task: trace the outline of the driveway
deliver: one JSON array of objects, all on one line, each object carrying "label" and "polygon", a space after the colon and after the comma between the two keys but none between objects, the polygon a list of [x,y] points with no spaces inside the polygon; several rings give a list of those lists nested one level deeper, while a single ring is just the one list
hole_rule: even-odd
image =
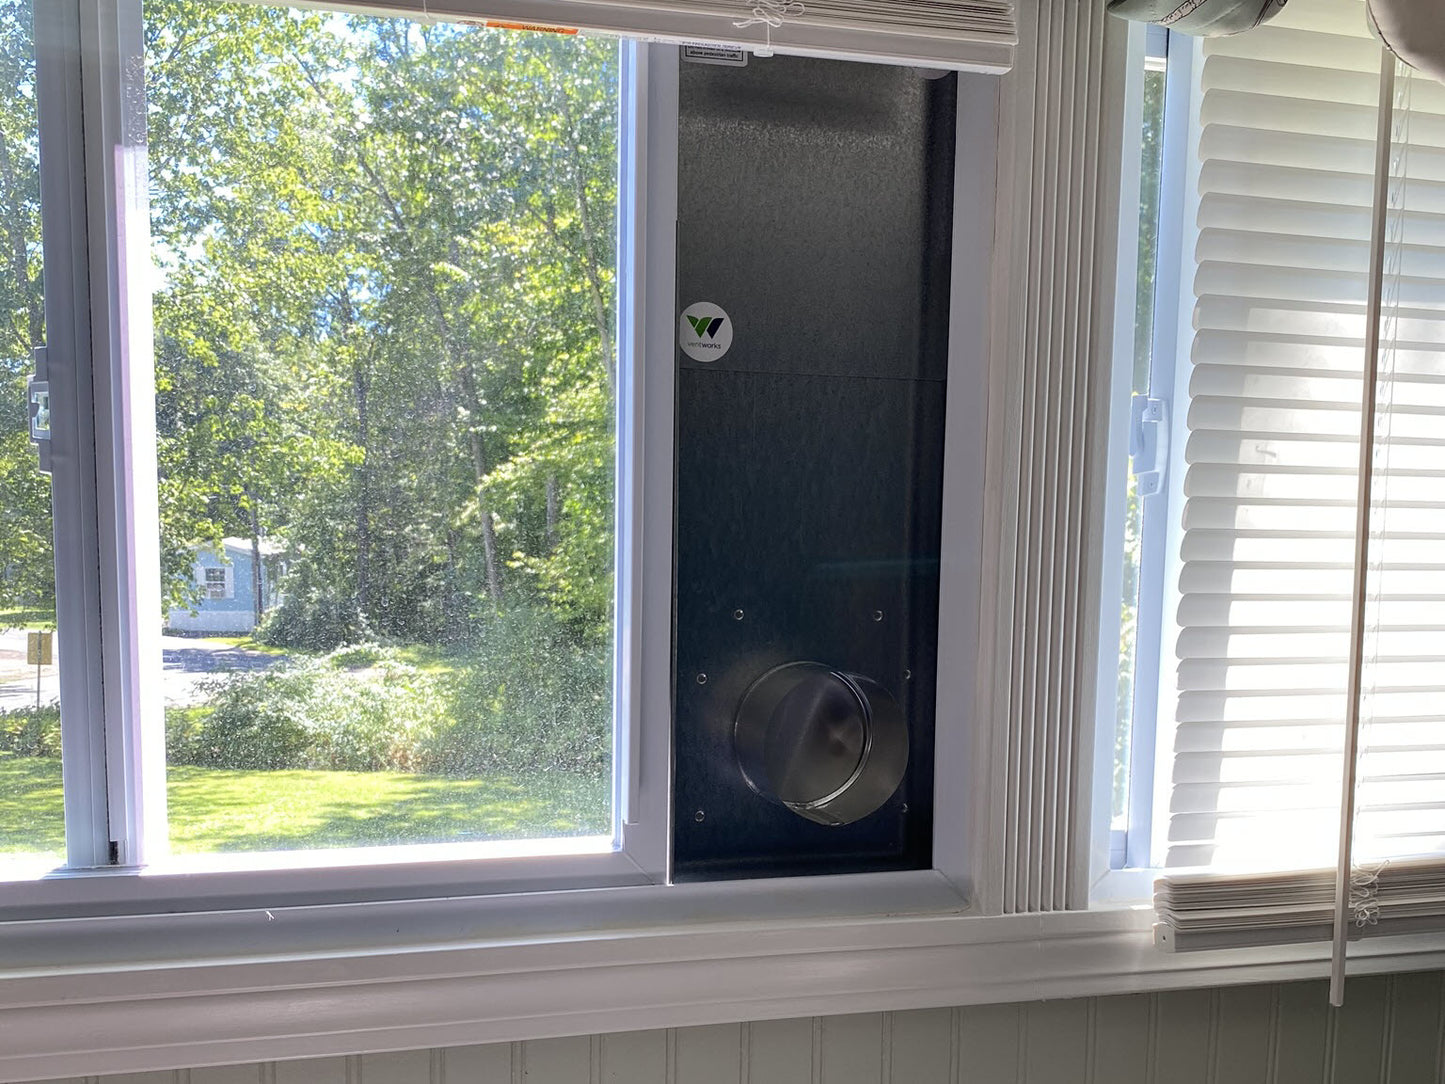
[{"label": "driveway", "polygon": [[[195,638],[163,635],[161,639],[163,696],[167,706],[183,706],[199,699],[198,686],[212,675],[225,672],[263,670],[282,662],[286,657],[239,649],[223,642]],[[7,630],[0,633],[0,712],[34,707],[36,701],[36,667],[26,665],[26,630]],[[40,668],[40,701],[44,706],[58,701],[58,665]],[[57,643],[55,663],[61,662]]]}]

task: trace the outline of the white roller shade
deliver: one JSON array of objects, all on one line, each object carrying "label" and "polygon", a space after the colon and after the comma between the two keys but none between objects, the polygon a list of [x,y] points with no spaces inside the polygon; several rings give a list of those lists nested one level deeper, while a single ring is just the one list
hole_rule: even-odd
[{"label": "white roller shade", "polygon": [[445,20],[532,24],[666,41],[728,43],[755,49],[769,42],[776,52],[878,59],[923,65],[997,72],[1011,69],[1017,40],[1013,0],[803,0],[798,4],[751,0],[459,0],[301,0],[308,6],[376,13],[422,15]]},{"label": "white roller shade", "polygon": [[[1366,29],[1362,0],[1317,0],[1250,34],[1204,44],[1196,328],[1190,376],[1178,651],[1179,686],[1165,866],[1221,869],[1334,865],[1351,604],[1356,482],[1379,51]],[[1408,167],[1395,261],[1394,378],[1381,393],[1372,589],[1356,853],[1361,859],[1445,850],[1445,433],[1445,126],[1445,87],[1416,79],[1411,100]]]}]

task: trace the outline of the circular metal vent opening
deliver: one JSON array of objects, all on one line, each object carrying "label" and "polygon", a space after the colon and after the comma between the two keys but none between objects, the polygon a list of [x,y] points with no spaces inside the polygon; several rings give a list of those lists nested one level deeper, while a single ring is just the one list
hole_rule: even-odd
[{"label": "circular metal vent opening", "polygon": [[734,725],[735,750],[742,775],[756,792],[808,819],[826,825],[845,825],[867,816],[888,801],[904,777],[908,758],[907,726],[901,706],[881,685],[865,677],[844,673],[819,663],[794,661],[769,671],[751,685],[740,701]]}]

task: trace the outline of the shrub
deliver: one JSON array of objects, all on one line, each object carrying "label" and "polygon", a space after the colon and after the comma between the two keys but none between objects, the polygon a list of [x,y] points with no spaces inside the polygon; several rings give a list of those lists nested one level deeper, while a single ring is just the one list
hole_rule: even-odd
[{"label": "shrub", "polygon": [[395,661],[395,653],[374,642],[344,645],[334,650],[327,656],[327,660],[334,668],[350,670],[364,669],[376,666],[384,661],[391,660]]},{"label": "shrub", "polygon": [[0,712],[0,751],[20,756],[39,757],[59,757],[61,753],[60,711],[57,705],[49,705],[41,708],[38,715],[33,707]]},{"label": "shrub", "polygon": [[497,770],[525,773],[553,770],[597,774],[606,771],[611,755],[611,649],[607,639],[583,636],[546,610],[517,610],[488,619],[468,653],[459,662],[448,682],[449,713],[425,749],[424,770],[469,777]]},{"label": "shrub", "polygon": [[167,713],[168,749],[172,763],[254,770],[290,768],[417,771],[473,778],[499,772],[528,775],[553,771],[598,775],[606,772],[611,756],[611,652],[608,640],[584,635],[547,611],[519,610],[486,619],[475,642],[442,673],[431,674],[405,662],[397,649],[370,643],[347,645],[326,656],[284,662],[268,670],[219,676],[204,687],[205,704]]},{"label": "shrub", "polygon": [[278,606],[269,612],[256,633],[256,639],[263,644],[312,651],[330,651],[340,646],[364,641],[367,637],[366,621],[349,595],[324,578],[309,558],[298,558],[281,583],[282,599]]},{"label": "shrub", "polygon": [[236,769],[415,770],[421,746],[429,735],[442,705],[433,677],[389,658],[379,666],[360,673],[337,670],[327,658],[282,664],[268,671],[228,675],[206,685],[206,705],[177,720],[170,743],[173,762]]}]

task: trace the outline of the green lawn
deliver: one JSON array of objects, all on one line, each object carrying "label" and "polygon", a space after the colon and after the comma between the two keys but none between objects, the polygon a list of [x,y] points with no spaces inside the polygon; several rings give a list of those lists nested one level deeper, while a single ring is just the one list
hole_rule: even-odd
[{"label": "green lawn", "polygon": [[[460,841],[606,833],[609,829],[607,780],[548,773],[532,779],[499,776],[479,781],[401,773],[285,770],[265,772],[175,766],[169,770],[168,789],[172,848],[178,853],[294,849]],[[59,761],[51,758],[17,757],[0,753],[0,853],[63,852],[62,804]]]},{"label": "green lawn", "polygon": [[261,643],[249,635],[227,636],[209,635],[196,639],[198,643],[215,643],[224,644],[231,648],[274,656],[289,656],[299,654],[293,650],[280,648]]}]

